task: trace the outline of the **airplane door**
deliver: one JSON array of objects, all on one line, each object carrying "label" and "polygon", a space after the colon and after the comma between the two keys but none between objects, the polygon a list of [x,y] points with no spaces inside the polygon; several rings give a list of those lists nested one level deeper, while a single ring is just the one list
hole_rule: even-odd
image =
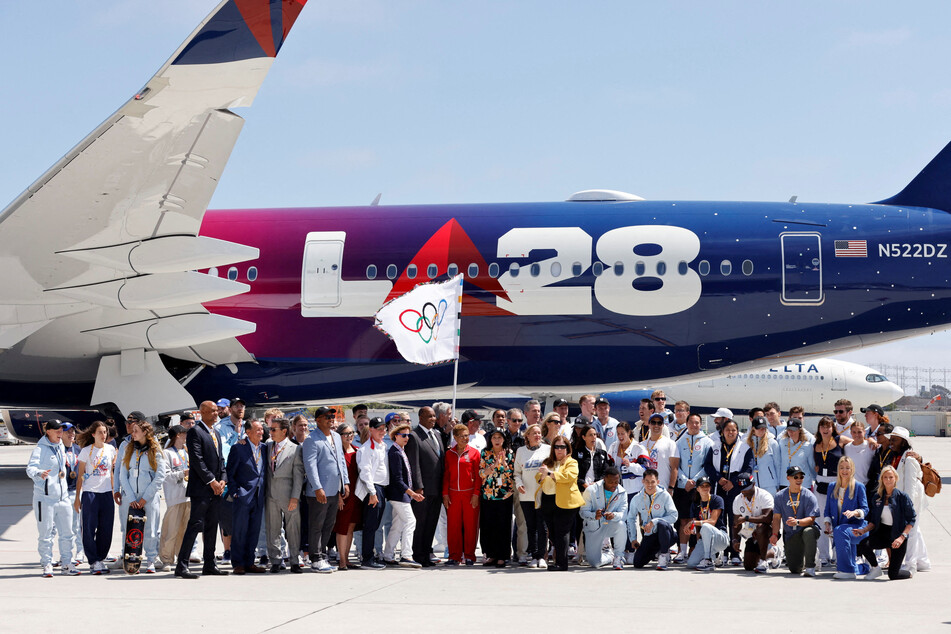
[{"label": "airplane door", "polygon": [[314,232],[309,234],[304,251],[302,279],[302,303],[304,307],[327,307],[338,306],[341,301],[341,270],[345,236],[345,232]]},{"label": "airplane door", "polygon": [[832,385],[831,390],[836,391],[843,391],[847,390],[847,383],[844,368],[832,366],[831,370],[832,376]]},{"label": "airplane door", "polygon": [[781,300],[784,305],[819,305],[823,303],[821,240],[820,234],[812,232],[788,232],[780,234],[782,257],[782,293]]}]

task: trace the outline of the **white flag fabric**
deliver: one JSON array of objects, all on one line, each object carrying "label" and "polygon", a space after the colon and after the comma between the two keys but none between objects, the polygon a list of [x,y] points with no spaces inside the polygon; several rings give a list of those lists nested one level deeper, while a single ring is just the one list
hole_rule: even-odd
[{"label": "white flag fabric", "polygon": [[443,283],[425,283],[383,305],[375,316],[375,326],[394,341],[398,350],[405,359],[413,363],[430,365],[458,359],[461,299],[463,275],[460,274]]}]

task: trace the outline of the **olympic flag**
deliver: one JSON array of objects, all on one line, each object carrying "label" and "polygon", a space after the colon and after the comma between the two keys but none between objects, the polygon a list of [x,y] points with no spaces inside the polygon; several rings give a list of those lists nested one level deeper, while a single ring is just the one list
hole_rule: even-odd
[{"label": "olympic flag", "polygon": [[413,363],[430,365],[458,359],[459,351],[460,313],[463,275],[460,274],[443,283],[425,283],[383,305],[375,316],[375,327],[392,339],[403,357]]}]

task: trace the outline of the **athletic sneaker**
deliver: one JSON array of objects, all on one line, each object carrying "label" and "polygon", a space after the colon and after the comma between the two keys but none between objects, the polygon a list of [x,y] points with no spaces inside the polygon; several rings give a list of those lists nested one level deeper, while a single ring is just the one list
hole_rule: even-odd
[{"label": "athletic sneaker", "polygon": [[624,555],[625,563],[629,565],[633,564],[634,553],[632,552],[625,552]]},{"label": "athletic sneaker", "polygon": [[165,570],[168,566],[160,559],[157,559],[153,562],[154,564],[157,572],[161,572]]},{"label": "athletic sneaker", "polygon": [[411,559],[405,558],[401,558],[398,563],[399,567],[416,568],[422,568],[421,564]]},{"label": "athletic sneaker", "polygon": [[109,563],[116,563],[118,560],[118,558],[114,556],[107,556],[104,561],[108,564]]},{"label": "athletic sneaker", "polygon": [[319,573],[330,573],[334,572],[334,568],[330,565],[328,561],[324,559],[320,559],[310,565],[313,570]]},{"label": "athletic sneaker", "polygon": [[729,559],[729,565],[734,566],[741,566],[742,564],[742,560],[737,556],[735,556]]},{"label": "athletic sneaker", "polygon": [[155,563],[151,561],[145,569],[145,573],[152,574],[154,574],[156,571]]},{"label": "athletic sneaker", "polygon": [[702,571],[712,571],[716,569],[711,559],[705,559],[707,558],[701,560],[699,564],[696,567],[697,570]]},{"label": "athletic sneaker", "polygon": [[686,554],[682,552],[680,552],[673,558],[672,563],[677,564],[683,564],[686,560]]},{"label": "athletic sneaker", "polygon": [[61,567],[61,574],[68,576],[77,576],[81,574],[74,564],[70,563]]},{"label": "athletic sneaker", "polygon": [[465,559],[465,565],[468,566],[473,566],[475,565],[475,561],[471,559]]},{"label": "athletic sneaker", "polygon": [[658,557],[658,562],[656,568],[658,570],[666,570],[668,565],[669,559],[669,554],[660,554]]},{"label": "athletic sneaker", "polygon": [[231,553],[230,548],[229,550],[225,550],[220,561],[224,564],[230,564],[231,562]]},{"label": "athletic sneaker", "polygon": [[842,572],[837,572],[833,575],[833,579],[842,580],[851,580],[856,579],[856,575],[854,573]]},{"label": "athletic sneaker", "polygon": [[623,570],[623,557],[619,556],[615,556],[613,559],[613,570]]},{"label": "athletic sneaker", "polygon": [[537,569],[538,567],[538,559],[532,559],[532,560],[528,562],[527,567],[531,569]]},{"label": "athletic sneaker", "polygon": [[881,566],[876,566],[871,568],[868,574],[863,578],[866,580],[873,580],[878,578],[882,576],[883,572]]},{"label": "athletic sneaker", "polygon": [[760,560],[757,565],[754,569],[754,572],[759,573],[768,573],[769,568],[765,560]]},{"label": "athletic sneaker", "polygon": [[807,568],[802,572],[803,576],[810,577],[816,577],[816,569],[814,568]]},{"label": "athletic sneaker", "polygon": [[521,556],[523,557],[519,557],[518,562],[519,566],[526,566],[528,565],[530,560],[527,556]]},{"label": "athletic sneaker", "polygon": [[45,578],[53,578],[53,568],[52,564],[46,564],[43,568],[42,576]]},{"label": "athletic sneaker", "polygon": [[538,569],[546,569],[548,568],[546,559],[539,559],[538,562]]}]

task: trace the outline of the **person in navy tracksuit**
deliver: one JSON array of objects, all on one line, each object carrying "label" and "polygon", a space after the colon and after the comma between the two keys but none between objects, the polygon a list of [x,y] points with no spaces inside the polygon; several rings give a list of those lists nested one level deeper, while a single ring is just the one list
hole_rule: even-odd
[{"label": "person in navy tracksuit", "polygon": [[236,444],[231,449],[227,463],[227,478],[228,488],[227,497],[233,499],[233,527],[231,553],[234,574],[257,573],[265,573],[265,568],[254,565],[254,552],[257,542],[263,517],[265,486],[265,469],[268,459],[266,446],[261,442],[263,435],[263,424],[259,421],[249,421],[244,424],[248,442]]}]

